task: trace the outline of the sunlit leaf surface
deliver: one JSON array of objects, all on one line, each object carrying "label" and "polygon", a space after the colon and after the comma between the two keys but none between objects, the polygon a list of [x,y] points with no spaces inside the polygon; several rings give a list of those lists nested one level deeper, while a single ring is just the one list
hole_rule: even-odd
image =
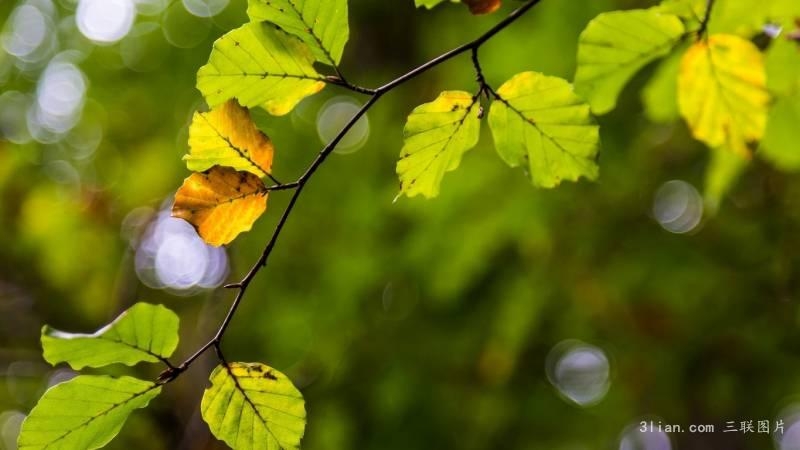
[{"label": "sunlit leaf surface", "polygon": [[88,376],[84,375],[59,384],[48,389],[24,421],[18,440],[19,450],[54,449],[70,450],[75,449],[89,450],[103,447],[115,437],[132,411],[147,406],[150,401],[160,393],[161,387],[151,382],[129,377]]},{"label": "sunlit leaf surface", "polygon": [[100,367],[117,363],[133,365],[139,362],[156,362],[171,355],[177,346],[179,338],[178,334],[179,320],[175,313],[162,305],[155,305],[144,303],[137,303],[119,316],[111,323],[92,334],[65,333],[46,326],[42,329],[41,337],[44,359],[54,365],[61,362],[66,362],[74,369],[78,370],[84,367]]},{"label": "sunlit leaf surface", "polygon": [[652,10],[631,10],[604,13],[594,18],[580,35],[575,80],[575,88],[578,93],[587,99],[596,113],[604,113],[614,109],[617,97],[624,86],[640,69],[650,62],[668,53],[684,34],[684,25],[675,15],[662,14]]},{"label": "sunlit leaf surface", "polygon": [[273,115],[282,115],[290,112],[300,100],[321,90],[325,85],[322,77],[312,66],[314,59],[310,49],[297,38],[277,29],[269,23],[249,23],[226,34],[215,42],[208,63],[199,69],[197,76],[197,86],[212,108],[234,98],[244,107],[262,106]]},{"label": "sunlit leaf surface", "polygon": [[427,197],[434,197],[438,195],[441,181],[445,173],[456,169],[460,163],[462,155],[476,144],[479,138],[480,122],[478,115],[480,106],[478,100],[468,93],[460,91],[447,91],[440,94],[436,100],[418,107],[411,113],[404,128],[405,142],[396,168],[401,182],[401,193],[411,197],[421,194]]},{"label": "sunlit leaf surface", "polygon": [[678,81],[678,100],[680,112],[689,125],[694,137],[713,147],[724,146],[742,155],[749,155],[748,143],[758,141],[763,136],[766,126],[769,95],[765,89],[766,79],[763,58],[757,47],[749,41],[733,35],[713,35],[692,45],[682,59]]},{"label": "sunlit leaf surface", "polygon": [[211,386],[205,390],[201,404],[202,417],[208,424],[214,436],[224,441],[235,450],[245,450],[260,449],[264,450],[297,449],[303,436],[306,422],[306,413],[302,395],[285,375],[265,365],[256,363],[232,363],[218,366],[210,376]]},{"label": "sunlit leaf surface", "polygon": [[237,170],[247,171],[263,178],[271,171],[274,149],[271,140],[257,128],[251,119],[248,110],[238,105],[235,100],[231,100],[207,112],[195,112],[189,131],[189,154],[183,157],[191,171],[204,171],[216,165],[231,167]]},{"label": "sunlit leaf surface", "polygon": [[253,223],[266,211],[267,199],[267,191],[262,181],[255,175],[249,172],[236,170],[228,167],[215,166],[205,173],[195,173],[186,179],[180,189],[176,192],[172,215],[187,221],[194,226],[203,240],[211,245],[218,246],[229,243],[241,233],[250,230]]},{"label": "sunlit leaf surface", "polygon": [[498,154],[512,167],[521,166],[525,169],[533,184],[540,187],[554,187],[564,180],[577,181],[581,176],[593,181],[598,175],[598,167],[595,161],[599,148],[599,131],[588,105],[574,93],[571,85],[565,80],[533,72],[524,72],[515,76],[496,91],[502,100],[495,100],[490,107],[489,120]]},{"label": "sunlit leaf surface", "polygon": [[253,21],[268,21],[280,27],[285,31],[301,39],[311,50],[318,61],[334,66],[338,65],[341,59],[344,47],[349,37],[348,14],[348,7],[347,0],[249,0],[247,13]]}]

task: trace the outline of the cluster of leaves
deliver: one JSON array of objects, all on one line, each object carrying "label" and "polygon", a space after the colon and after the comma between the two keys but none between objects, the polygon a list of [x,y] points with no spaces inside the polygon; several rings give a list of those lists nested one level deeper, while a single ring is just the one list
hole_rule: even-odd
[{"label": "cluster of leaves", "polygon": [[[694,137],[712,148],[713,156],[707,177],[706,200],[713,209],[755,152],[784,169],[800,169],[800,160],[786,137],[800,118],[797,73],[800,57],[793,33],[779,31],[792,29],[794,19],[799,12],[795,1],[769,0],[754,8],[738,6],[733,2],[694,0],[665,0],[658,6],[644,10],[615,11],[601,14],[590,22],[580,36],[575,81],[577,92],[588,100],[596,114],[604,114],[614,109],[619,94],[625,85],[643,67],[663,57],[667,57],[643,91],[643,99],[649,118],[658,122],[671,122],[682,116]],[[770,43],[766,57],[752,39],[762,32],[765,24],[776,39]]]},{"label": "cluster of leaves", "polygon": [[273,178],[270,174],[274,148],[269,138],[256,128],[246,108],[261,107],[273,115],[283,115],[291,111],[302,99],[323,89],[328,81],[343,81],[342,77],[321,75],[314,66],[315,61],[326,65],[338,73],[338,65],[349,36],[347,0],[326,1],[316,0],[250,0],[247,11],[251,22],[229,32],[216,41],[208,62],[197,74],[197,85],[212,110],[204,113],[196,113],[190,126],[189,153],[185,158],[189,169],[197,172],[187,178],[176,194],[173,214],[188,221],[196,227],[200,236],[209,244],[217,246],[229,243],[240,233],[250,229],[254,221],[265,212],[269,189],[261,178]]},{"label": "cluster of leaves", "polygon": [[[146,407],[160,392],[168,378],[163,377],[153,382],[126,376],[117,377],[106,375],[79,375],[48,389],[24,422],[18,441],[19,449],[63,448],[68,449],[94,449],[106,445],[119,431],[128,417],[134,410]],[[211,386],[205,390],[201,406],[202,415],[214,435],[236,448],[297,448],[304,432],[305,412],[302,395],[283,374],[262,364],[228,363],[223,361],[210,376]],[[67,363],[75,370],[104,367],[115,364],[132,366],[141,362],[161,362],[167,365],[169,374],[177,369],[167,361],[179,343],[179,318],[174,312],[161,305],[137,303],[119,316],[111,323],[92,334],[67,333],[44,326],[41,337],[45,361],[52,364]]]},{"label": "cluster of leaves", "polygon": [[435,101],[417,107],[409,117],[404,130],[405,142],[397,168],[401,183],[401,192],[410,197],[419,194],[429,197],[437,196],[444,174],[457,168],[463,154],[477,144],[483,111],[479,101],[483,93],[493,97],[488,118],[498,153],[511,167],[522,166],[535,186],[550,187],[558,185],[561,180],[576,180],[582,176],[593,180],[599,175],[595,160],[599,147],[599,130],[589,110],[589,106],[574,93],[571,84],[565,80],[535,72],[523,72],[513,77],[496,90],[484,82],[475,96],[463,91],[444,91]]},{"label": "cluster of leaves", "polygon": [[[403,194],[436,197],[443,174],[457,167],[463,153],[477,143],[483,109],[478,106],[478,95],[485,92],[495,98],[488,116],[498,153],[511,166],[523,165],[536,186],[553,187],[562,179],[597,178],[597,167],[592,160],[597,146],[596,127],[582,99],[586,101],[594,114],[605,114],[614,109],[620,92],[636,73],[654,61],[667,56],[642,94],[648,115],[653,121],[670,122],[682,116],[695,138],[707,144],[713,152],[707,175],[706,201],[713,210],[755,152],[786,171],[800,169],[800,158],[788,138],[800,116],[800,98],[796,73],[800,63],[796,31],[779,32],[796,27],[797,4],[786,0],[769,0],[751,16],[739,6],[720,0],[715,12],[713,0],[664,0],[660,5],[644,10],[615,11],[601,14],[589,23],[580,36],[574,85],[577,95],[571,94],[571,86],[533,73],[519,75],[495,91],[484,82],[481,91],[473,97],[463,92],[444,92],[436,101],[417,108],[406,123],[406,143],[397,167]],[[765,54],[751,39],[762,32],[766,23],[774,36]],[[418,0],[416,4],[432,7],[444,0]],[[524,107],[514,98],[524,99]]]}]

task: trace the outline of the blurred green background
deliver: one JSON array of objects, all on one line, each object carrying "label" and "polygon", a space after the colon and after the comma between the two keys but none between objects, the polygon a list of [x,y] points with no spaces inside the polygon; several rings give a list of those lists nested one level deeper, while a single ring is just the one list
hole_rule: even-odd
[{"label": "blurred green background", "polygon": [[[653,70],[649,67],[626,88],[615,111],[600,119],[603,144],[600,182],[568,184],[552,191],[532,189],[522,172],[508,169],[496,155],[485,125],[479,147],[469,152],[458,171],[446,175],[440,197],[434,200],[399,198],[394,163],[401,147],[404,118],[415,105],[430,101],[443,89],[476,89],[468,55],[461,56],[385,96],[351,138],[351,147],[331,156],[306,189],[266,269],[257,278],[223,342],[230,360],[265,362],[286,373],[304,393],[309,416],[304,449],[500,449],[546,450],[799,449],[800,361],[800,179],[754,160],[714,215],[702,212],[701,190],[710,152],[691,138],[684,124],[654,124],[645,119],[639,92]],[[76,22],[77,0],[0,1],[0,248],[0,446],[13,450],[20,421],[48,386],[73,376],[69,369],[49,367],[40,357],[39,330],[44,323],[69,331],[93,332],[136,301],[167,304],[182,316],[182,343],[173,360],[181,361],[211,336],[233,298],[230,292],[212,287],[239,279],[259,255],[289,194],[273,193],[267,216],[226,250],[205,249],[183,222],[167,218],[172,195],[188,173],[182,162],[191,114],[204,104],[194,86],[196,70],[207,60],[213,40],[246,20],[244,0],[102,0],[87,12],[105,20]],[[350,81],[372,88],[482,33],[516,5],[510,0],[498,14],[473,18],[460,4],[415,11],[412,0],[350,1],[351,38],[341,68]],[[488,81],[497,87],[514,73],[530,69],[572,79],[578,35],[589,20],[601,11],[651,6],[653,2],[616,0],[547,1],[488,43],[480,52]],[[209,353],[145,410],[136,412],[108,449],[222,449],[199,418],[198,404],[215,359]],[[253,113],[276,144],[274,175],[285,182],[296,178],[322,147],[322,141],[364,98],[332,85],[281,119]],[[681,425],[714,424],[717,433],[636,433],[641,420]],[[784,421],[784,434],[722,432],[728,421]],[[112,368],[152,380],[161,367]],[[87,35],[117,42],[92,44]]]}]

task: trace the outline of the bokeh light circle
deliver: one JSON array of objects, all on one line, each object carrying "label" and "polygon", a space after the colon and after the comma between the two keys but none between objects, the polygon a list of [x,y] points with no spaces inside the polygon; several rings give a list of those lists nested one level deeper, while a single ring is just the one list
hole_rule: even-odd
[{"label": "bokeh light circle", "polygon": [[202,42],[208,35],[212,26],[210,19],[194,15],[187,11],[182,2],[175,2],[168,7],[163,14],[161,20],[162,30],[165,38],[172,45],[179,48],[193,48]]},{"label": "bokeh light circle", "polygon": [[44,44],[50,30],[51,26],[48,19],[37,7],[27,4],[23,4],[14,10],[7,25],[8,29],[4,31],[1,38],[3,47],[9,54],[23,59],[35,52],[38,48]]},{"label": "bokeh light circle", "polygon": [[66,58],[60,58],[56,56],[48,65],[41,75],[37,84],[36,101],[32,119],[35,123],[33,128],[40,127],[55,134],[62,134],[67,132],[76,125],[80,117],[86,97],[87,81],[82,71]]},{"label": "bokeh light circle", "polygon": [[196,16],[201,17],[211,17],[215,16],[224,10],[229,5],[229,0],[182,0],[183,4],[187,11]]},{"label": "bokeh light circle", "polygon": [[[620,438],[619,450],[672,450],[672,446],[671,441],[668,435],[657,427],[642,429],[642,421],[638,421],[629,425],[623,432]],[[657,419],[648,419],[644,421],[646,425],[652,422],[656,424],[661,422]]]},{"label": "bokeh light circle", "polygon": [[164,9],[168,6],[170,0],[133,0],[136,7],[138,14],[146,16],[154,16],[162,13]]},{"label": "bokeh light circle", "polygon": [[[774,432],[773,436],[775,440],[775,445],[778,450],[800,450],[800,404],[794,403],[783,409],[776,420],[772,422],[773,428],[769,430]],[[778,424],[781,424],[783,428],[782,432],[777,429]]]},{"label": "bokeh light circle", "polygon": [[136,247],[135,269],[140,281],[147,286],[156,289],[166,289],[178,295],[193,295],[204,289],[212,289],[221,285],[228,273],[228,259],[224,248],[209,246],[198,236],[194,228],[185,221],[171,217],[169,208],[158,212],[142,234],[136,232],[142,228],[142,223],[147,217],[148,210],[138,209],[131,212],[123,222],[122,234],[130,240],[132,247]]},{"label": "bokeh light circle", "polygon": [[[327,145],[353,117],[360,110],[361,105],[349,96],[338,96],[329,100],[321,107],[317,117],[317,129],[320,140]],[[353,153],[362,147],[367,142],[370,131],[370,126],[368,118],[365,113],[353,126],[341,140],[334,151],[341,154]]]},{"label": "bokeh light circle", "polygon": [[695,229],[699,224],[703,216],[703,199],[696,189],[690,184],[681,180],[671,180],[661,185],[654,195],[652,212],[655,219],[664,229],[672,233],[679,234],[687,233]]},{"label": "bokeh light circle", "polygon": [[608,357],[602,349],[576,340],[565,340],[553,347],[547,358],[546,366],[547,376],[552,385],[557,389],[562,396],[579,406],[591,406],[601,401],[607,393],[610,387],[610,365]]},{"label": "bokeh light circle", "polygon": [[113,43],[125,37],[132,27],[136,13],[136,9],[132,0],[80,0],[76,13],[76,22],[81,33],[89,39],[101,43]]}]

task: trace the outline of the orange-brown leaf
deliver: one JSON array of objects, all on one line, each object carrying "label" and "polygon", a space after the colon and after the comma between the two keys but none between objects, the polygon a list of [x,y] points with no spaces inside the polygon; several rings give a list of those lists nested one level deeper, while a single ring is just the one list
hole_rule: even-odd
[{"label": "orange-brown leaf", "polygon": [[202,239],[210,245],[219,246],[229,243],[241,233],[250,230],[253,223],[266,211],[267,197],[267,190],[258,176],[246,171],[238,171],[229,167],[216,166],[204,173],[195,173],[186,179],[180,189],[176,192],[172,215],[185,220],[194,226]]},{"label": "orange-brown leaf", "polygon": [[491,13],[499,9],[502,3],[502,0],[462,0],[469,8],[472,13],[476,15],[482,14],[486,14]]}]

